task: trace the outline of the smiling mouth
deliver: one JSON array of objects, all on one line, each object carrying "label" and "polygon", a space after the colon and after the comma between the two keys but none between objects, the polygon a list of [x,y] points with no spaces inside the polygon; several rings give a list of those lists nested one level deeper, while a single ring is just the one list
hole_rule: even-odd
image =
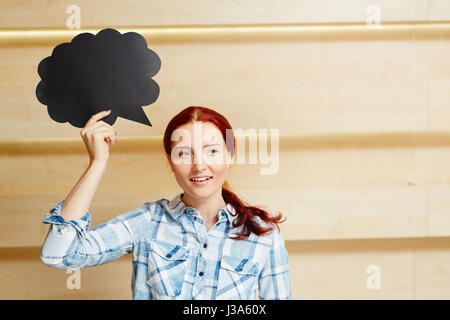
[{"label": "smiling mouth", "polygon": [[211,180],[213,178],[211,175],[210,177],[204,178],[190,178],[190,182],[191,181],[195,183],[199,183]]}]

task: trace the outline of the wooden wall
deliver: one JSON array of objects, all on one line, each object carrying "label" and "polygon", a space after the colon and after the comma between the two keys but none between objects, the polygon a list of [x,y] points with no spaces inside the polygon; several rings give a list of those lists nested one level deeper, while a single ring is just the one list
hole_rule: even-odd
[{"label": "wooden wall", "polygon": [[[288,219],[281,227],[289,254],[293,299],[450,299],[450,118],[450,5],[447,0],[345,1],[324,0],[308,1],[224,1],[196,0],[188,6],[182,0],[162,1],[76,1],[81,9],[82,30],[66,30],[68,1],[43,2],[25,0],[0,2],[0,279],[1,284],[0,299],[130,299],[131,255],[105,265],[81,270],[81,289],[67,289],[66,283],[69,273],[44,266],[39,259],[40,248],[49,227],[40,221],[51,207],[65,197],[85,169],[89,160],[77,128],[51,121],[46,109],[34,96],[38,81],[37,66],[59,42],[68,42],[75,34],[88,30],[95,33],[105,27],[141,32],[162,60],[162,68],[155,78],[162,90],[156,103],[144,108],[153,128],[120,118],[114,126],[119,133],[119,142],[112,148],[109,166],[90,207],[94,226],[149,201],[173,197],[180,190],[165,160],[161,138],[168,121],[180,110],[193,104],[213,108],[227,117],[235,129],[280,129],[279,171],[273,175],[261,175],[262,164],[236,164],[231,167],[228,180],[233,189],[250,203],[266,205],[271,211],[284,213]],[[368,7],[374,3],[381,9],[380,29],[367,28]],[[379,266],[381,283],[380,289],[367,289],[368,266]]]}]

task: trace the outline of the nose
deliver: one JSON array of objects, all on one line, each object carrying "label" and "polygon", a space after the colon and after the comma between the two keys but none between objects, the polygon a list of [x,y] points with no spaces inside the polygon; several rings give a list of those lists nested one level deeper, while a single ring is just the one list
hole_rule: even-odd
[{"label": "nose", "polygon": [[203,168],[205,165],[205,161],[203,160],[203,156],[201,152],[199,153],[195,152],[197,153],[194,153],[194,161],[193,166],[199,169]]}]

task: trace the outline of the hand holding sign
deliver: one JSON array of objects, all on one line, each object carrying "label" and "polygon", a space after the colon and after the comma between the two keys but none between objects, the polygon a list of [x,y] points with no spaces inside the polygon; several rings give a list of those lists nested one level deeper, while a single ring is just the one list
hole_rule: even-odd
[{"label": "hand holding sign", "polygon": [[93,115],[88,121],[85,126],[80,132],[90,158],[90,163],[97,161],[103,163],[107,161],[109,157],[109,145],[113,146],[117,140],[117,133],[114,128],[110,125],[101,120],[99,120],[109,115],[111,111],[103,111]]},{"label": "hand holding sign", "polygon": [[119,116],[133,121],[152,126],[141,106],[149,105],[156,101],[159,95],[159,85],[151,78],[157,74],[161,66],[161,61],[157,54],[148,48],[145,40],[139,33],[129,32],[122,35],[116,30],[108,28],[100,31],[97,35],[82,33],[73,38],[71,43],[63,43],[55,47],[51,55],[40,62],[38,69],[41,80],[36,89],[36,97],[42,104],[47,105],[49,114],[52,119],[60,123],[68,122],[75,127],[83,128],[91,116],[107,109],[112,109],[111,113],[102,120],[112,126]]}]

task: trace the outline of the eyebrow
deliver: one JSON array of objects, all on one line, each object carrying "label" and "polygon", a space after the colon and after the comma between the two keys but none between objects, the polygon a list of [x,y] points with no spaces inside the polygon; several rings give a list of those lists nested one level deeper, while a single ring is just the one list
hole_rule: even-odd
[{"label": "eyebrow", "polygon": [[[190,150],[190,146],[184,145],[180,145],[182,146],[177,146],[172,149],[174,150],[178,148],[189,148]],[[221,146],[222,145],[217,143],[215,144],[207,144],[203,146],[203,148],[217,145],[217,146]]]}]

